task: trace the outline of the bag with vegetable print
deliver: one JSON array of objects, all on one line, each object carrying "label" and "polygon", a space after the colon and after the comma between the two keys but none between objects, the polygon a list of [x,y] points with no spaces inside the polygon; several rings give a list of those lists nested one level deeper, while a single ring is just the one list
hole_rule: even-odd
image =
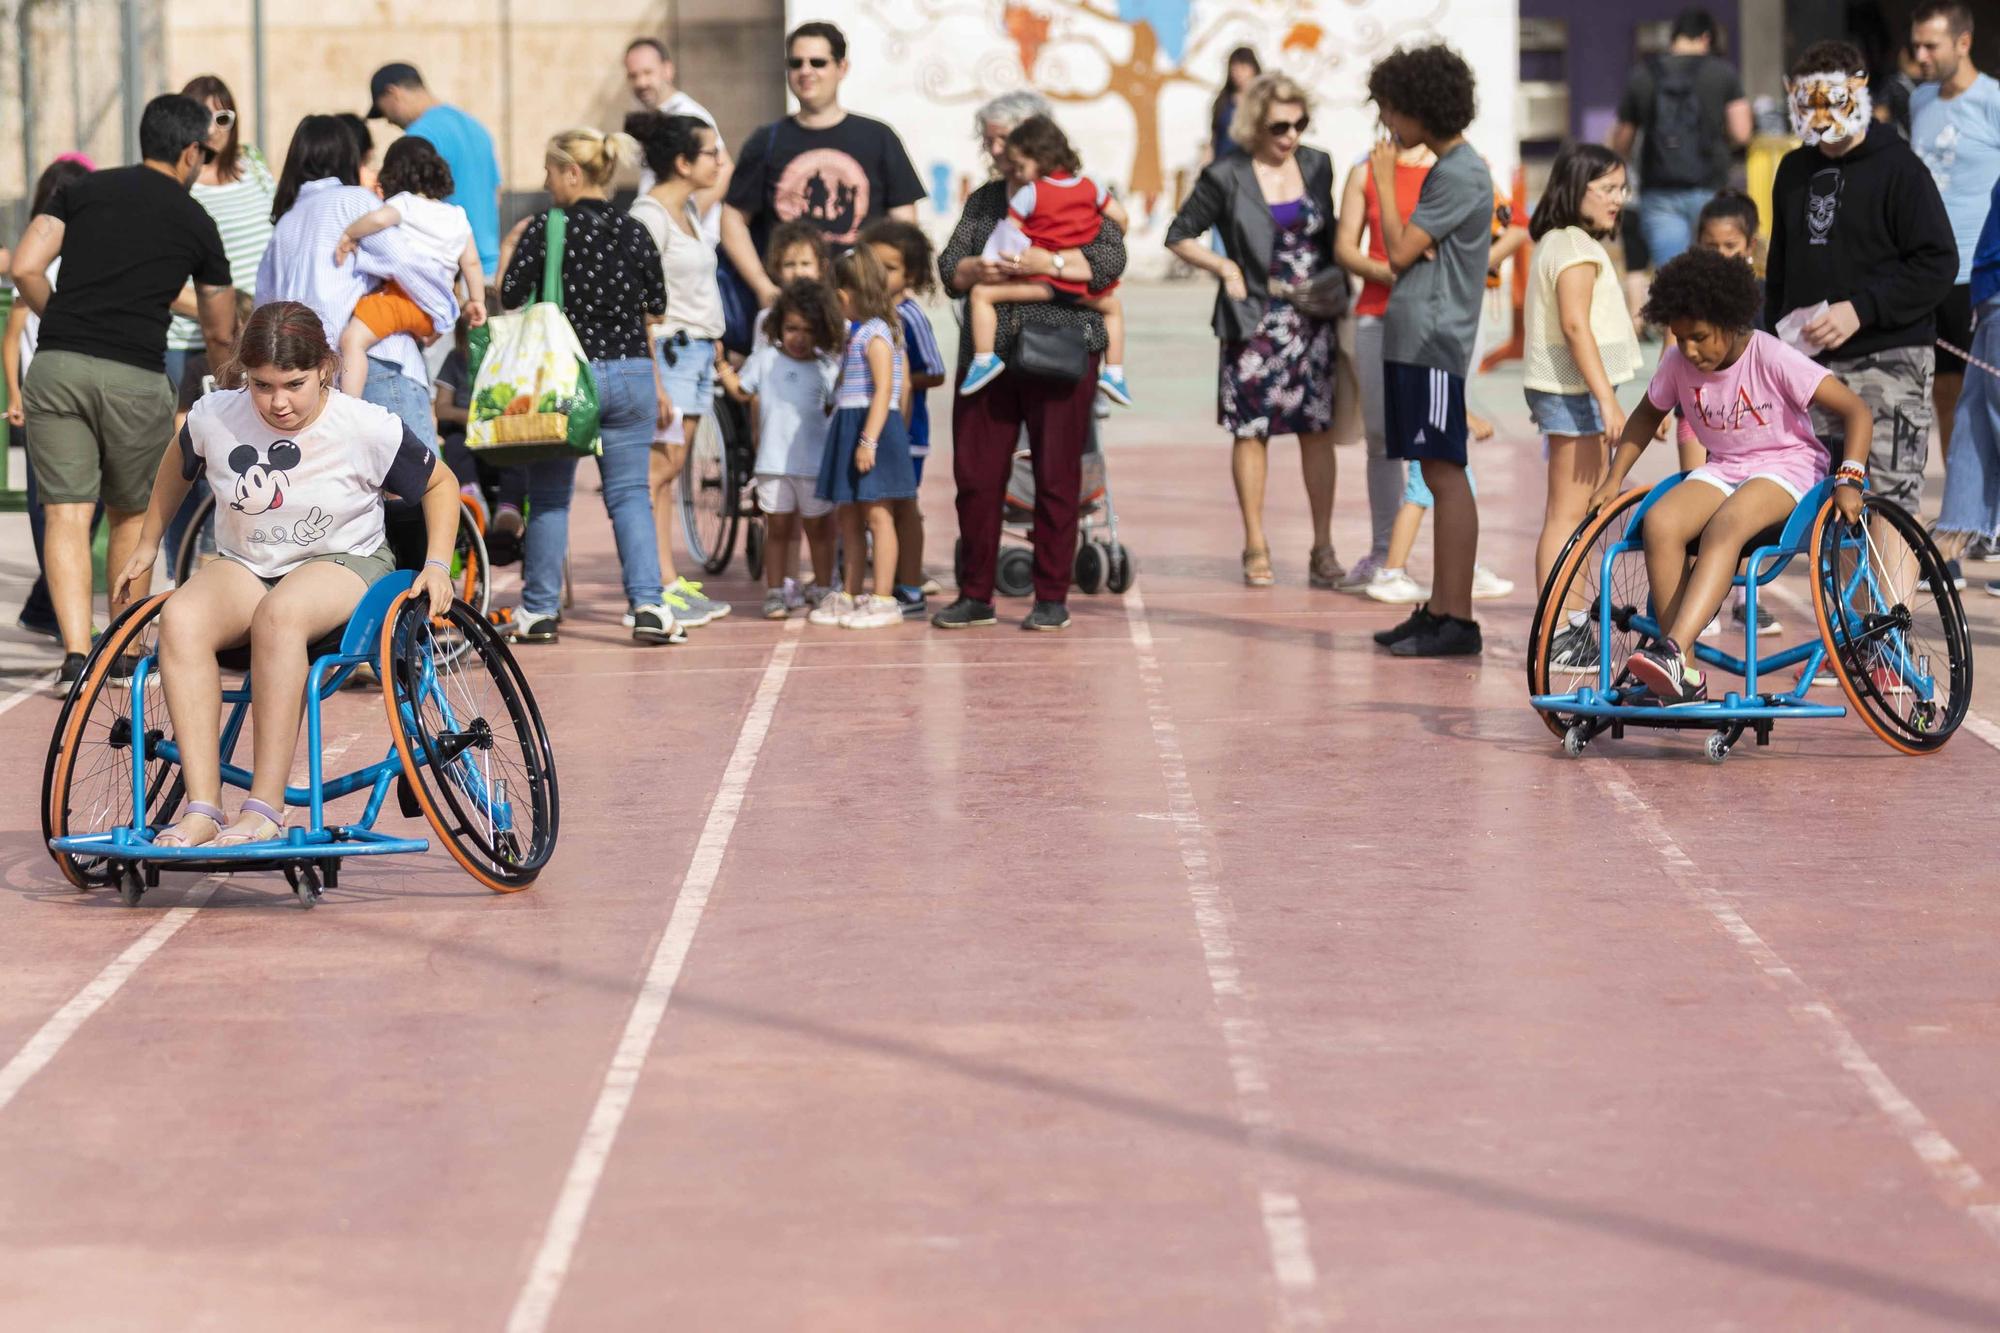
[{"label": "bag with vegetable print", "polygon": [[545,263],[540,298],[518,311],[493,316],[468,335],[473,389],[465,445],[474,455],[500,465],[513,465],[569,455],[600,454],[598,391],[584,351],[561,306],[561,277],[567,218],[560,208],[547,214]]}]

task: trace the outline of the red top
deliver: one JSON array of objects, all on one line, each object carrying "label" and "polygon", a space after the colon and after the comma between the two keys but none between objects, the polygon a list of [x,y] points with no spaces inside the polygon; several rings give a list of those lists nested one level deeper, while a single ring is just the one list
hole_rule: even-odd
[{"label": "red top", "polygon": [[[1098,238],[1107,191],[1087,177],[1043,177],[1021,187],[1009,200],[1010,216],[1032,244],[1052,253],[1078,248]],[[1089,285],[1079,279],[1050,276],[1038,279],[1053,287],[1077,295],[1089,294]],[[1108,295],[1111,288],[1098,295]]]},{"label": "red top", "polygon": [[[1387,253],[1381,227],[1380,202],[1373,171],[1364,168],[1364,189],[1366,204],[1366,253],[1375,260],[1387,263]],[[1431,165],[1408,165],[1399,162],[1396,167],[1396,193],[1399,215],[1406,224],[1412,215]],[[1372,280],[1365,280],[1354,309],[1356,315],[1382,316],[1386,311],[1390,292],[1390,285]]]}]

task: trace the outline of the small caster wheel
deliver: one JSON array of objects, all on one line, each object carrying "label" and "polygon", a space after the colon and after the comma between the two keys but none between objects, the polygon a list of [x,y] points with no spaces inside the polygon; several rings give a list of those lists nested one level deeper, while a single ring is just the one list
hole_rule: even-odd
[{"label": "small caster wheel", "polygon": [[302,908],[309,909],[315,907],[321,896],[322,891],[320,873],[311,865],[287,864],[284,869],[285,876]]},{"label": "small caster wheel", "polygon": [[753,580],[762,578],[765,553],[765,534],[763,521],[753,519],[747,523],[744,541],[745,562],[748,573]]},{"label": "small caster wheel", "polygon": [[1121,595],[1132,587],[1135,576],[1135,564],[1127,548],[1121,543],[1114,543],[1108,546],[1108,571],[1106,581],[1106,590],[1115,595]]},{"label": "small caster wheel", "polygon": [[141,868],[136,864],[128,864],[120,868],[117,874],[117,884],[120,899],[123,905],[129,908],[137,906],[143,897],[146,888]]},{"label": "small caster wheel", "polygon": [[1590,738],[1589,733],[1584,723],[1578,722],[1570,725],[1565,732],[1563,738],[1563,749],[1568,756],[1573,758],[1581,756],[1587,747]]},{"label": "small caster wheel", "polygon": [[1716,731],[1706,739],[1705,754],[1710,763],[1721,764],[1730,753],[1731,747],[1730,737],[1726,731]]},{"label": "small caster wheel", "polygon": [[996,569],[996,590],[1003,595],[1014,597],[1025,597],[1033,591],[1033,554],[1028,548],[1017,546],[1010,546],[1000,551]]},{"label": "small caster wheel", "polygon": [[1079,591],[1093,595],[1102,590],[1106,582],[1108,559],[1106,549],[1094,542],[1086,542],[1078,547],[1074,564],[1074,582]]}]

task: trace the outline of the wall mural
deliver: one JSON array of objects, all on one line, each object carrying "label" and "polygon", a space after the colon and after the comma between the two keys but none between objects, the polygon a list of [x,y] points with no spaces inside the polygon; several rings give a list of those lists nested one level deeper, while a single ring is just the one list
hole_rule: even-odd
[{"label": "wall mural", "polygon": [[1443,38],[1464,54],[1480,79],[1480,117],[1471,136],[1504,182],[1518,159],[1513,128],[1519,45],[1513,0],[794,0],[787,19],[830,18],[848,32],[853,70],[843,92],[848,107],[894,124],[932,190],[927,223],[948,226],[965,194],[986,177],[971,125],[972,109],[996,93],[1031,85],[1058,104],[1058,117],[1081,152],[1087,173],[1117,188],[1128,202],[1137,236],[1158,237],[1200,166],[1209,134],[1210,107],[1231,48],[1254,47],[1267,69],[1281,68],[1313,89],[1318,103],[1308,139],[1345,163],[1362,155],[1374,135],[1375,119],[1364,88],[1372,61],[1399,45]]}]

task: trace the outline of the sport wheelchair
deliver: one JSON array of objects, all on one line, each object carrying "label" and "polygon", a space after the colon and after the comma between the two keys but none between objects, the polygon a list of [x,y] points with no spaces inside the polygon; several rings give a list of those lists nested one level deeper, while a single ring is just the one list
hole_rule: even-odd
[{"label": "sport wheelchair", "polygon": [[[553,752],[532,692],[501,635],[467,603],[455,601],[437,618],[411,592],[413,574],[399,570],[370,586],[343,630],[310,646],[305,704],[307,782],[285,789],[284,805],[305,808],[308,820],[277,839],[234,846],[158,846],[154,834],[174,821],[185,796],[157,655],[160,618],[170,590],[129,606],[98,639],[64,703],[48,751],[42,793],[43,834],[62,874],[79,889],[114,886],[127,906],[135,905],[164,869],[209,872],[281,869],[303,908],[315,906],[324,888],[337,886],[343,858],[427,851],[428,840],[390,836],[374,827],[393,785],[405,816],[423,817],[462,867],[491,891],[514,892],[534,882],[555,848],[560,808]],[[385,758],[344,775],[324,775],[322,703],[365,664],[378,676],[392,744]],[[220,751],[224,786],[248,789],[252,773],[230,760],[251,712],[248,649],[223,653],[223,668],[247,673],[235,689],[225,689]],[[325,802],[365,791],[366,806],[352,825],[327,824]]]},{"label": "sport wheelchair", "polygon": [[[1711,696],[1720,684],[1716,672],[1742,677],[1741,688],[1699,704],[1664,707],[1623,668],[1636,648],[1663,635],[1651,600],[1640,530],[1649,507],[1687,475],[1677,473],[1647,490],[1628,490],[1585,520],[1563,549],[1536,606],[1527,662],[1530,702],[1573,757],[1604,731],[1618,739],[1628,726],[1710,730],[1705,754],[1720,764],[1747,729],[1764,746],[1777,719],[1845,717],[1848,707],[1808,699],[1817,676],[1829,670],[1854,710],[1875,735],[1904,754],[1936,753],[1958,728],[1970,706],[1972,647],[1962,606],[1938,549],[1911,514],[1886,498],[1865,497],[1862,522],[1850,526],[1833,506],[1831,478],[1808,492],[1785,522],[1756,535],[1747,543],[1734,585],[1746,591],[1744,656],[1697,642],[1688,655],[1710,670]],[[1757,605],[1795,558],[1808,562],[1817,637],[1770,655],[1759,651]],[[1774,689],[1768,678],[1795,669],[1796,673]],[[1575,687],[1557,693],[1558,679]]]}]

